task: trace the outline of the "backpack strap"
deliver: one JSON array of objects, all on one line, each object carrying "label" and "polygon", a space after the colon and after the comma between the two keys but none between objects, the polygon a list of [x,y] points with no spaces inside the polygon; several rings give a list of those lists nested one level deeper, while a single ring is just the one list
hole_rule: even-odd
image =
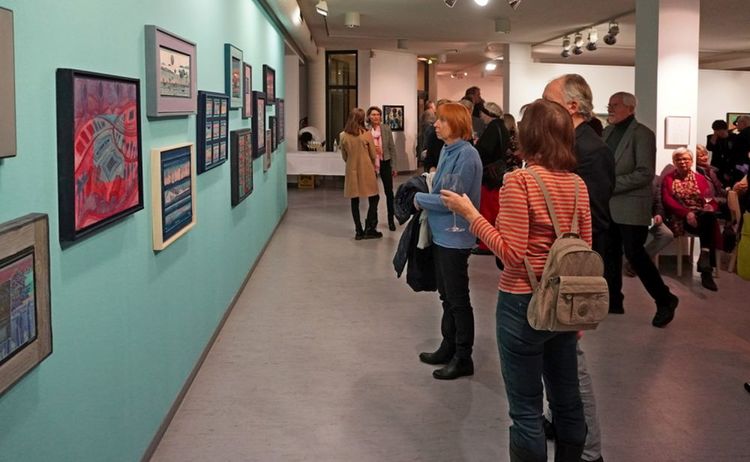
[{"label": "backpack strap", "polygon": [[[539,174],[532,169],[527,167],[526,170],[535,180],[542,191],[549,214],[552,221],[555,233],[556,239],[560,237],[561,233],[558,220],[554,209],[554,205],[545,184]],[[574,212],[570,232],[577,235],[579,231],[578,226],[577,208],[579,187],[577,179],[575,179],[574,196]],[[535,291],[538,285],[538,281],[529,261],[528,257],[524,257],[524,262],[532,289]]]}]

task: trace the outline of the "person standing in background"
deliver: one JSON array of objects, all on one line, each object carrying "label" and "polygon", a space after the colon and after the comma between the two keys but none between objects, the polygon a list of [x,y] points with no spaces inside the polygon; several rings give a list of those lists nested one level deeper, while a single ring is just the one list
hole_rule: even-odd
[{"label": "person standing in background", "polygon": [[390,231],[395,231],[396,229],[394,218],[394,208],[393,179],[397,174],[392,164],[396,156],[396,149],[391,130],[387,125],[382,124],[382,113],[380,108],[376,106],[372,106],[367,111],[367,119],[374,142],[377,155],[379,159],[379,172],[383,187],[386,200],[388,224]]}]

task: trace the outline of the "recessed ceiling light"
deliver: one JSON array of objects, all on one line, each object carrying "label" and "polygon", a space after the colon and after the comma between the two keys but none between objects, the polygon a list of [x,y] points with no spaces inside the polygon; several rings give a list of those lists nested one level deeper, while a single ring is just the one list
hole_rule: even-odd
[{"label": "recessed ceiling light", "polygon": [[489,0],[474,0],[477,5],[482,6],[482,7],[487,5]]},{"label": "recessed ceiling light", "polygon": [[486,71],[492,71],[496,70],[497,66],[497,65],[494,61],[490,61],[486,63],[485,68]]}]

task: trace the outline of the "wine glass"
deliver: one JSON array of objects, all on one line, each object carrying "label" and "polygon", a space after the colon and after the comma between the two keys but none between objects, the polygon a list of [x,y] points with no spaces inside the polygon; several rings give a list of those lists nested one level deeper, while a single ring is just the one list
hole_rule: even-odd
[{"label": "wine glass", "polygon": [[[457,194],[463,194],[463,188],[461,176],[457,174],[450,173],[442,176],[441,181],[441,189],[449,190]],[[457,226],[456,218],[456,214],[457,213],[453,212],[453,226],[446,228],[446,231],[453,232],[462,232],[466,229]]]}]

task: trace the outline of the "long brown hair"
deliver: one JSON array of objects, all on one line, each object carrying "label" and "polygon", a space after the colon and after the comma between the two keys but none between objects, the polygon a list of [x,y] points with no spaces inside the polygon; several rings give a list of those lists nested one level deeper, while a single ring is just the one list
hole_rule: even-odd
[{"label": "long brown hair", "polygon": [[551,170],[564,171],[571,171],[576,165],[576,158],[573,152],[575,134],[572,119],[566,109],[559,104],[541,99],[538,99],[526,106],[519,127],[519,140],[521,155],[525,161],[542,166]]},{"label": "long brown hair", "polygon": [[353,108],[349,114],[343,131],[353,136],[357,136],[366,130],[364,122],[365,118],[365,111],[360,108]]}]

